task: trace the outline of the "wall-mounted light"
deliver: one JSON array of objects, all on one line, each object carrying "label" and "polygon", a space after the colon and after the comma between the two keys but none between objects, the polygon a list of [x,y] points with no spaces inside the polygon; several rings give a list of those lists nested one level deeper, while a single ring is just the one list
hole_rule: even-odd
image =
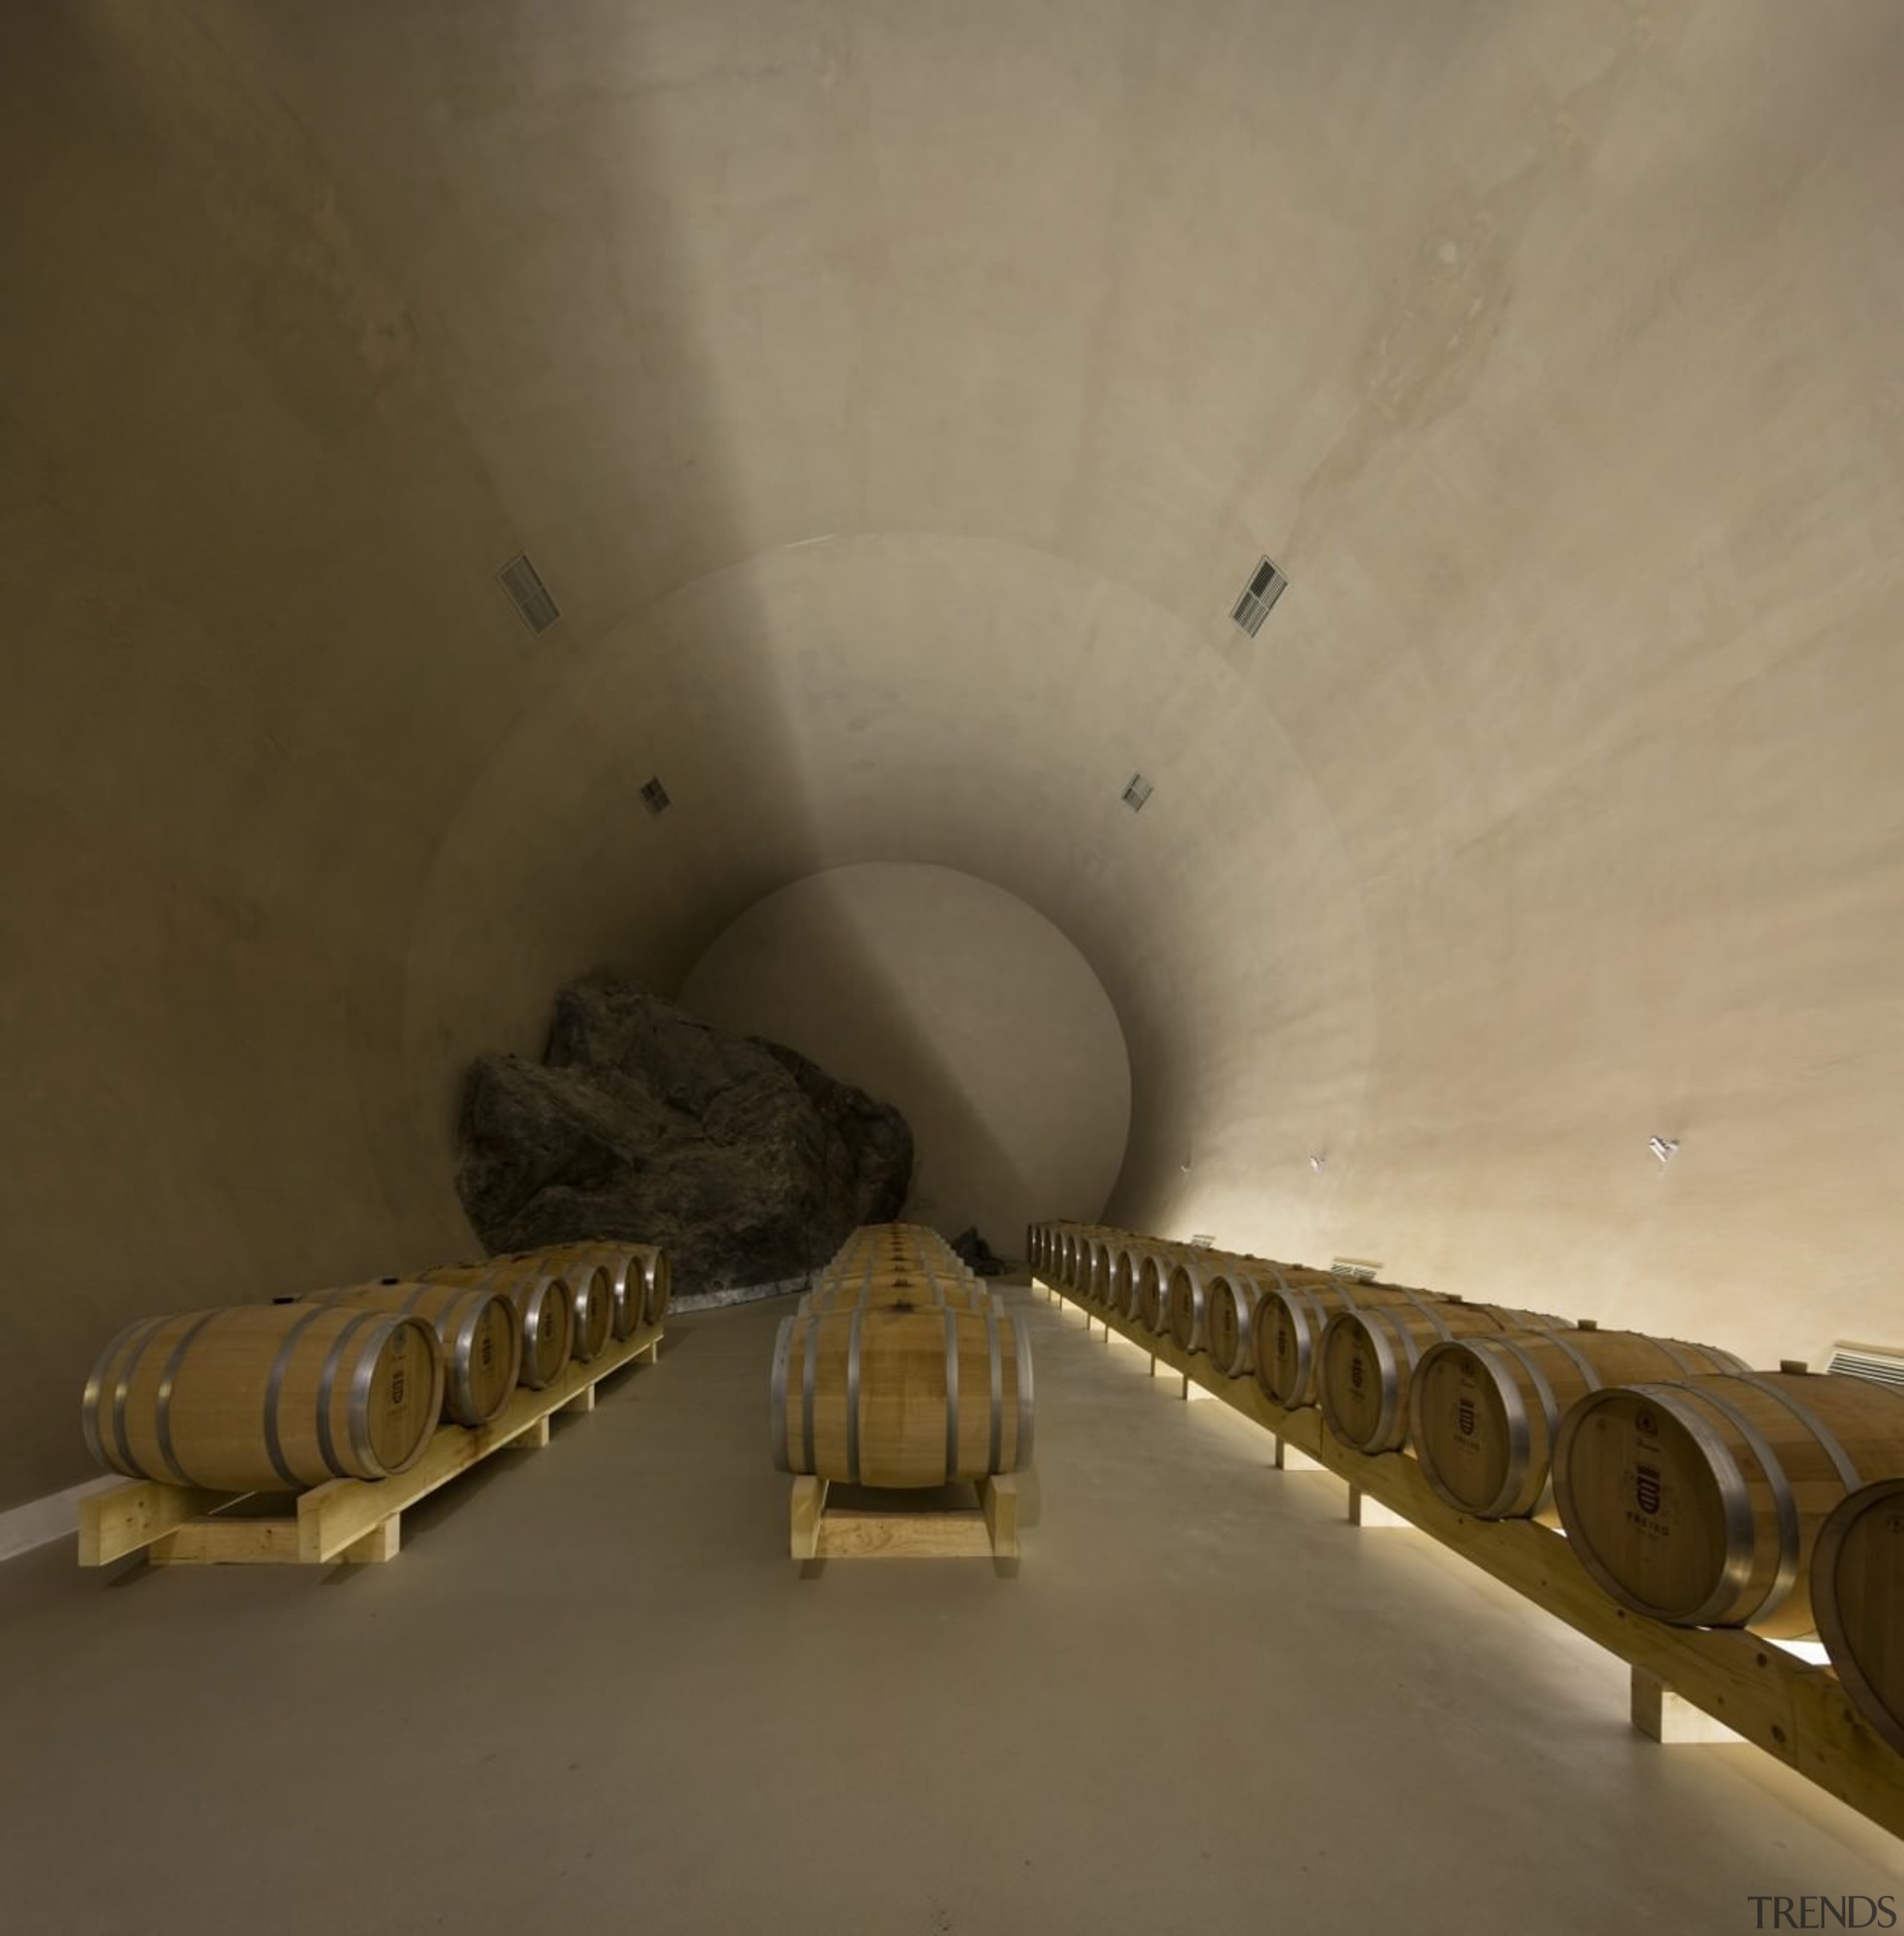
[{"label": "wall-mounted light", "polygon": [[1680,1145],[1677,1140],[1664,1139],[1656,1135],[1649,1138],[1648,1148],[1662,1165],[1669,1163]]},{"label": "wall-mounted light", "polygon": [[1311,1154],[1309,1160],[1312,1170],[1319,1174],[1324,1170],[1327,1160],[1326,1153],[1315,1153]]}]

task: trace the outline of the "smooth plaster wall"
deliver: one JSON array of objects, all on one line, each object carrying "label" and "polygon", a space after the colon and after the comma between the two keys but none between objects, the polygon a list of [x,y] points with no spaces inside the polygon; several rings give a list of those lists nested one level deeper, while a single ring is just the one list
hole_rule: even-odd
[{"label": "smooth plaster wall", "polygon": [[[735,916],[789,881],[868,860],[952,867],[1025,900],[1080,948],[1115,1007],[1131,1054],[1134,1129],[1112,1215],[1288,1255],[1370,1254],[1415,1280],[1710,1337],[1763,1358],[1904,1333],[1900,1308],[1904,909],[1904,417],[1894,320],[1904,310],[1904,45],[1893,9],[1732,0],[1004,4],[935,9],[862,0],[417,0],[305,8],[265,0],[56,0],[0,13],[0,564],[7,653],[0,975],[0,1504],[84,1478],[75,1393],[106,1333],[140,1312],[274,1290],[467,1249],[448,1178],[456,1081],[477,1050],[535,1048],[562,979],[614,968],[670,988]],[[491,576],[526,545],[565,608],[531,640]],[[1253,643],[1225,616],[1261,551],[1292,588]],[[650,821],[637,789],[658,772],[677,805]],[[1117,796],[1140,767],[1157,791],[1137,816]]]},{"label": "smooth plaster wall", "polygon": [[1128,1057],[1115,1010],[1086,960],[1052,924],[1019,898],[955,869],[870,862],[834,870],[783,888],[749,909],[718,936],[681,985],[680,1002],[698,1018],[789,1044],[837,1075],[900,1107],[914,1131],[916,1171],[905,1215],[952,1236],[974,1225],[1001,1255],[1020,1255],[1026,1224],[1052,1215],[1095,1221],[1118,1175],[1130,1125]]}]

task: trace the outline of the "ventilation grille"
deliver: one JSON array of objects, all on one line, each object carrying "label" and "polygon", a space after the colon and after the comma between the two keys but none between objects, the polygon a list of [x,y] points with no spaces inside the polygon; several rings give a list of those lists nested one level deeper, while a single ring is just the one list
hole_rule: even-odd
[{"label": "ventilation grille", "polygon": [[1188,1242],[1190,1248],[1198,1249],[1209,1249],[1214,1245],[1215,1239],[1213,1233],[1197,1233],[1189,1237]]},{"label": "ventilation grille", "polygon": [[1860,1377],[1876,1381],[1904,1393],[1904,1351],[1884,1348],[1841,1342],[1835,1345],[1826,1368],[1827,1373]]},{"label": "ventilation grille", "polygon": [[1153,791],[1152,785],[1140,773],[1134,773],[1122,794],[1122,800],[1133,812],[1140,811],[1151,796]]},{"label": "ventilation grille", "polygon": [[1333,1260],[1330,1268],[1332,1275],[1339,1278],[1363,1282],[1377,1282],[1382,1265],[1379,1262],[1350,1257],[1338,1257]]},{"label": "ventilation grille", "polygon": [[559,609],[525,552],[516,556],[504,566],[498,576],[522,617],[534,634],[540,634],[560,618]]},{"label": "ventilation grille", "polygon": [[1288,582],[1267,556],[1264,556],[1231,612],[1232,621],[1251,638],[1255,637]]},{"label": "ventilation grille", "polygon": [[640,797],[645,806],[651,815],[658,815],[667,810],[671,803],[670,797],[661,781],[656,776],[644,784],[640,789]]}]

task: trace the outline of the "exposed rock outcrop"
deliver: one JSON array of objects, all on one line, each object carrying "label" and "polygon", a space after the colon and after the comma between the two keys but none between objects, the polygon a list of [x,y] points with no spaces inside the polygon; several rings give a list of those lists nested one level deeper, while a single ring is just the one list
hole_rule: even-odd
[{"label": "exposed rock outcrop", "polygon": [[904,1202],[913,1167],[912,1134],[902,1115],[782,1045],[702,1025],[632,983],[598,980],[573,985],[558,994],[544,1063],[507,1055],[478,1057],[467,1076],[461,1119],[458,1187],[472,1225],[493,1252],[598,1235],[659,1242],[669,1251],[677,1293],[779,1281],[824,1260],[858,1224],[895,1218]]}]

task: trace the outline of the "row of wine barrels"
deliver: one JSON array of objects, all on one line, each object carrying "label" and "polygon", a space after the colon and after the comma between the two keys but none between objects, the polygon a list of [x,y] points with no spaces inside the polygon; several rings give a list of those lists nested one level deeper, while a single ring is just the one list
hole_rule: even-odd
[{"label": "row of wine barrels", "polygon": [[1434,1297],[1403,1287],[1365,1284],[1131,1236],[1094,1240],[1085,1231],[1034,1225],[1028,1246],[1035,1271],[1055,1272],[1076,1293],[1170,1334],[1184,1350],[1203,1349],[1227,1375],[1254,1372],[1266,1394],[1285,1408],[1320,1402],[1333,1435],[1370,1451],[1409,1442],[1430,1487],[1452,1507],[1484,1518],[1557,1515],[1590,1576],[1632,1611],[1673,1624],[1745,1626],[1777,1638],[1819,1632],[1848,1695],[1884,1739],[1904,1751],[1904,1393],[1858,1378],[1752,1372],[1722,1348]]},{"label": "row of wine barrels", "polygon": [[112,1339],[94,1367],[82,1398],[82,1424],[90,1450],[101,1464],[132,1478],[233,1492],[301,1490],[336,1478],[379,1479],[405,1471],[421,1457],[440,1420],[445,1381],[436,1333],[421,1317],[373,1308],[296,1302],[241,1306],[141,1319]]},{"label": "row of wine barrels", "polygon": [[1606,1386],[1657,1378],[1669,1381],[1748,1369],[1736,1356],[1715,1347],[1599,1327],[1586,1320],[1577,1329],[1518,1335],[1476,1335],[1442,1340],[1427,1348],[1417,1363],[1409,1396],[1409,1438],[1424,1476],[1439,1496],[1458,1509],[1485,1519],[1552,1514],[1550,1478],[1553,1449],[1563,1417],[1585,1394]]},{"label": "row of wine barrels", "polygon": [[[419,1274],[425,1281],[468,1285],[497,1292],[513,1303],[522,1323],[523,1342],[519,1381],[526,1387],[539,1390],[552,1383],[577,1351],[576,1300],[568,1280],[552,1269],[500,1258],[480,1263],[434,1266]],[[599,1283],[599,1291],[589,1296],[590,1305],[604,1302],[612,1314],[613,1293],[598,1272],[583,1279],[585,1285]],[[587,1333],[580,1341],[586,1349]]]},{"label": "row of wine barrels", "polygon": [[879,1487],[925,1488],[1019,1470],[1030,1462],[1033,1438],[1034,1392],[1029,1336],[1022,1319],[1012,1319],[995,1307],[981,1311],[894,1306],[811,1311],[783,1318],[776,1338],[770,1385],[772,1450],[779,1470]]},{"label": "row of wine barrels", "polygon": [[519,1254],[514,1261],[540,1262],[557,1269],[566,1264],[592,1264],[607,1275],[613,1307],[613,1332],[617,1339],[626,1339],[643,1324],[657,1324],[664,1318],[671,1299],[671,1272],[666,1252],[658,1247],[613,1239],[595,1239],[547,1247],[535,1251]]},{"label": "row of wine barrels", "polygon": [[1584,1567],[1612,1596],[1636,1611],[1676,1625],[1746,1626],[1776,1638],[1815,1632],[1811,1577],[1813,1553],[1825,1522],[1846,1496],[1875,1481],[1904,1478],[1904,1395],[1868,1378],[1808,1374],[1797,1368],[1778,1372],[1736,1372],[1606,1387],[1584,1396],[1563,1417],[1554,1450],[1554,1486],[1562,1523]]},{"label": "row of wine barrels", "polygon": [[518,1384],[522,1354],[522,1329],[517,1310],[506,1296],[484,1287],[387,1278],[376,1284],[315,1292],[298,1302],[389,1311],[422,1318],[433,1326],[444,1366],[442,1416],[451,1423],[473,1427],[486,1425],[500,1413]]},{"label": "row of wine barrels", "polygon": [[1415,1366],[1428,1345],[1439,1341],[1474,1334],[1549,1333],[1572,1329],[1566,1320],[1527,1310],[1418,1297],[1335,1311],[1324,1330],[1316,1379],[1320,1406],[1330,1430],[1342,1443],[1366,1454],[1400,1449],[1407,1438],[1409,1396]]}]

